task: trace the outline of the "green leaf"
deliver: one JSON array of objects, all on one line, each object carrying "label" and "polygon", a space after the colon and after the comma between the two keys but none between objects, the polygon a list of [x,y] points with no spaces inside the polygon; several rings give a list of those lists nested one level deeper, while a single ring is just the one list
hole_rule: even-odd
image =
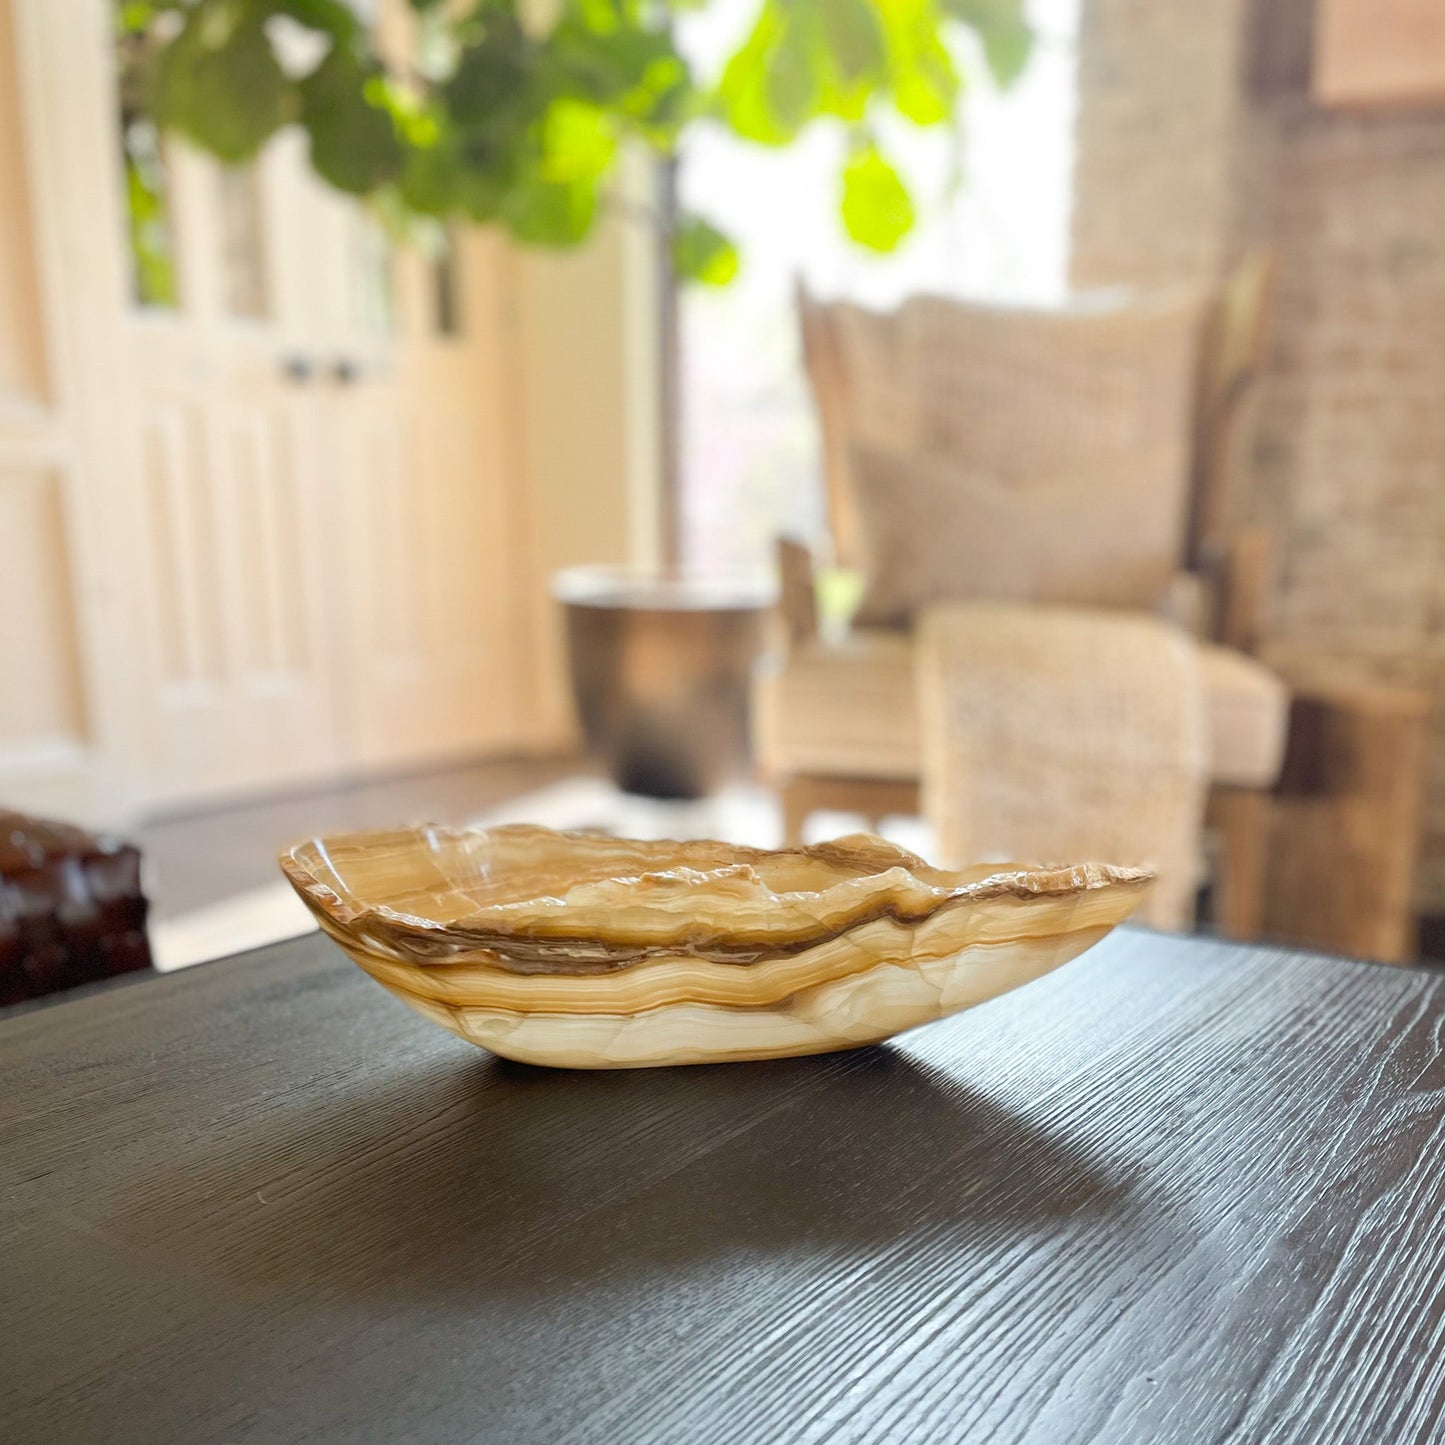
[{"label": "green leaf", "polygon": [[674,267],[679,277],[712,286],[726,286],[736,277],[740,269],[740,259],[735,244],[713,225],[699,217],[691,216],[683,219],[674,236],[672,250]]},{"label": "green leaf", "polygon": [[220,10],[202,5],[190,12],[183,29],[161,54],[152,77],[151,104],[160,123],[181,132],[226,162],[239,163],[251,159],[271,135],[293,117],[295,98],[293,88],[282,71],[263,27],[263,15],[257,11]]},{"label": "green leaf", "polygon": [[[960,84],[945,31],[957,23],[976,30],[990,68],[1003,84],[1021,72],[1031,39],[1019,0],[759,0],[755,22],[727,60],[715,88],[704,88],[678,50],[669,23],[678,12],[707,0],[555,0],[555,24],[523,29],[520,0],[406,0],[425,42],[405,79],[391,80],[355,0],[117,0],[127,104],[134,109],[152,72],[158,120],[227,159],[245,160],[283,123],[299,118],[309,133],[314,168],[330,184],[422,219],[462,215],[502,224],[525,243],[568,246],[585,237],[596,221],[601,193],[625,139],[673,155],[686,128],[701,115],[720,120],[741,137],[772,146],[788,145],[817,117],[829,115],[866,136],[875,114],[893,113],[921,124],[945,123],[956,113]],[[842,211],[849,235],[874,250],[892,250],[914,224],[913,204],[903,180],[872,143],[864,140],[850,156],[842,177]],[[680,273],[721,285],[739,269],[736,249],[708,223],[691,218],[674,235],[675,257]],[[286,79],[267,40],[266,22],[281,15],[331,39],[324,61],[299,83]],[[166,14],[182,22],[173,38],[157,20]]]},{"label": "green leaf", "polygon": [[907,189],[899,174],[871,142],[854,151],[844,169],[841,209],[846,231],[853,240],[875,252],[893,251],[914,226],[915,208]]},{"label": "green leaf", "polygon": [[513,183],[513,169],[509,154],[498,155],[477,144],[470,153],[463,147],[461,135],[453,131],[445,134],[436,146],[424,149],[409,149],[397,187],[402,201],[423,216],[442,217],[459,210],[473,220],[483,223],[498,219],[509,188]]},{"label": "green leaf", "polygon": [[440,90],[440,98],[454,119],[462,125],[484,127],[492,125],[499,114],[520,103],[527,92],[531,60],[527,39],[510,20],[500,20],[494,25],[489,25],[482,39],[470,45],[462,52],[455,72]]},{"label": "green leaf", "polygon": [[1014,24],[1023,21],[1025,0],[940,0],[941,8],[946,15],[973,28],[981,34],[990,29]]},{"label": "green leaf", "polygon": [[515,238],[525,243],[564,248],[577,244],[589,234],[598,211],[599,196],[595,182],[553,183],[530,176],[509,187],[500,215]]},{"label": "green leaf", "polygon": [[563,97],[553,100],[518,156],[521,163],[502,194],[500,216],[520,241],[549,246],[571,246],[589,235],[599,207],[599,183],[616,157],[616,136],[612,119],[605,110],[584,101]]},{"label": "green leaf", "polygon": [[959,77],[948,52],[941,42],[934,43],[916,48],[904,73],[895,78],[894,87],[895,104],[901,115],[921,126],[941,124],[953,115],[959,88]]},{"label": "green leaf", "polygon": [[697,102],[687,64],[678,56],[659,57],[649,64],[635,86],[615,102],[618,112],[637,123],[643,134],[661,149],[668,149],[683,125],[692,118],[697,108]]},{"label": "green leaf", "polygon": [[953,114],[959,89],[958,77],[941,30],[943,14],[934,0],[890,0],[879,8],[888,51],[888,68],[893,101],[900,114],[920,125],[940,124]]},{"label": "green leaf", "polygon": [[338,41],[349,43],[358,33],[358,22],[356,14],[343,0],[268,0],[276,13],[286,15],[308,28],[328,33]]},{"label": "green leaf", "polygon": [[886,46],[875,8],[864,0],[819,0],[818,11],[822,29],[838,77],[846,84],[862,79],[880,79],[886,67]]},{"label": "green leaf", "polygon": [[678,54],[671,35],[631,23],[624,26],[610,0],[595,1],[612,19],[609,27],[595,28],[583,13],[568,12],[553,30],[546,43],[546,56],[534,66],[536,85],[527,98],[545,101],[550,93],[571,95],[608,109],[656,149],[667,150],[696,107],[696,93],[686,61]]},{"label": "green leaf", "polygon": [[491,222],[499,217],[505,205],[509,181],[506,175],[495,170],[463,169],[457,173],[455,188],[456,201],[460,209],[472,220],[478,223]]},{"label": "green leaf", "polygon": [[[622,20],[616,0],[575,0],[574,13],[576,19],[589,31],[597,35],[608,35],[616,33],[620,29]],[[564,17],[562,24],[566,24],[571,17]]]},{"label": "green leaf", "polygon": [[977,31],[991,75],[1000,88],[1008,88],[1025,69],[1033,50],[1034,36],[1024,14],[1023,0],[941,0],[945,14]]},{"label": "green leaf", "polygon": [[174,8],[174,4],[161,3],[161,0],[125,0],[116,7],[115,20],[118,35],[133,36],[146,34],[162,11]]},{"label": "green leaf", "polygon": [[454,141],[448,138],[437,144],[425,147],[408,147],[397,183],[399,194],[406,205],[423,216],[444,216],[461,204],[459,192],[462,168]]},{"label": "green leaf", "polygon": [[765,61],[764,90],[769,107],[780,131],[794,136],[812,115],[817,104],[818,86],[812,68],[804,29],[797,24],[787,22]]},{"label": "green leaf", "polygon": [[983,38],[985,58],[995,82],[1001,88],[1008,88],[1025,70],[1032,54],[1034,39],[1033,32],[1021,21],[1013,26],[1002,26],[986,31]]},{"label": "green leaf", "polygon": [[310,136],[312,164],[319,174],[337,189],[354,194],[366,194],[398,176],[403,166],[403,152],[393,119],[386,106],[384,86],[378,73],[367,69],[350,49],[336,44],[312,74],[301,81],[302,121]]},{"label": "green leaf", "polygon": [[783,34],[783,19],[775,0],[767,0],[749,37],[726,64],[717,89],[718,108],[722,117],[734,132],[742,137],[765,145],[780,146],[792,139],[794,132],[781,122],[774,109],[768,83],[770,59]]},{"label": "green leaf", "polygon": [[547,182],[566,185],[576,181],[594,179],[605,173],[612,163],[617,150],[617,137],[612,119],[606,111],[585,101],[564,97],[552,102],[543,119],[541,129],[541,175]]}]

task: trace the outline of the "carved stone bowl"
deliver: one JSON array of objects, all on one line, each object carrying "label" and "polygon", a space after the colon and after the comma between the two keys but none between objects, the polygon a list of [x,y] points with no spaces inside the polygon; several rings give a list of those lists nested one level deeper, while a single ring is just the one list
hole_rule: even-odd
[{"label": "carved stone bowl", "polygon": [[281,856],[281,867],[322,928],[372,977],[428,1019],[502,1056],[535,1064],[603,1068],[773,1058],[867,1045],[990,999],[1056,968],[1096,942],[1133,911],[1153,877],[1145,870],[1094,864],[1041,868],[1001,865],[946,872],[879,838],[858,834],[811,847],[766,851],[710,842],[644,842],[523,825],[482,830],[427,827],[354,833],[300,842]]}]

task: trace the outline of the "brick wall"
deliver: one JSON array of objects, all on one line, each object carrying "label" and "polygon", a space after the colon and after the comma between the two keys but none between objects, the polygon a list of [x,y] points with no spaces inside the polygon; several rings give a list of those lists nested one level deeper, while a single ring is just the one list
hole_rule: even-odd
[{"label": "brick wall", "polygon": [[[1077,282],[1157,280],[1166,261],[1195,276],[1251,239],[1272,243],[1281,263],[1274,337],[1260,396],[1255,455],[1237,490],[1237,510],[1270,523],[1281,545],[1281,568],[1267,651],[1275,657],[1430,688],[1440,701],[1431,761],[1421,905],[1445,913],[1445,109],[1359,115],[1321,110],[1308,99],[1309,5],[1306,0],[1262,0],[1252,12],[1237,13],[1233,1],[1192,5],[1085,0],[1075,230]],[[1174,155],[1196,146],[1210,151],[1207,174],[1228,176],[1226,187],[1187,209],[1148,176],[1137,150],[1152,145]],[[1200,63],[1227,68],[1234,116],[1196,110],[1196,96],[1212,90],[1192,71]],[[1219,37],[1187,55],[1183,38],[1200,39],[1201,11],[1238,26],[1243,66]],[[1121,206],[1139,234],[1107,243]],[[1197,224],[1215,228],[1213,247],[1186,233]],[[1131,114],[1127,137],[1107,118]],[[1113,89],[1122,83],[1135,89],[1127,104]]]},{"label": "brick wall", "polygon": [[1080,287],[1206,281],[1220,269],[1232,203],[1232,170],[1237,127],[1243,0],[1084,0],[1080,29],[1074,213],[1070,265],[1073,282]]},{"label": "brick wall", "polygon": [[1269,213],[1281,267],[1274,343],[1262,391],[1253,485],[1243,500],[1255,514],[1270,521],[1283,543],[1280,585],[1271,632],[1276,655],[1297,649],[1336,658],[1341,669],[1429,687],[1440,699],[1428,794],[1421,902],[1431,912],[1445,911],[1445,113],[1383,116],[1322,113],[1300,104],[1280,115],[1279,160]]}]

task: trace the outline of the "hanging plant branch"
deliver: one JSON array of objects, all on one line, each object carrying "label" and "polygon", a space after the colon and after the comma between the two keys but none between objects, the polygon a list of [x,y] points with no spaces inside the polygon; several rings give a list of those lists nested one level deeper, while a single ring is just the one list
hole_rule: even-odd
[{"label": "hanging plant branch", "polygon": [[[676,43],[671,23],[684,0],[551,0],[550,6],[518,0],[409,0],[419,34],[407,64],[386,53],[345,0],[126,0],[117,8],[126,95],[149,109],[157,122],[231,164],[249,161],[283,127],[299,124],[308,134],[312,168],[338,190],[375,200],[396,216],[496,223],[527,245],[569,246],[586,238],[612,193],[619,154],[631,143],[671,158],[689,126],[716,124],[763,146],[788,146],[812,125],[832,119],[854,135],[839,179],[840,213],[845,230],[858,244],[881,253],[896,248],[914,226],[916,208],[903,178],[879,146],[878,120],[891,113],[923,127],[954,121],[962,85],[950,41],[957,28],[974,30],[997,82],[1010,84],[1026,63],[1032,41],[1017,0],[763,0],[755,22],[715,79],[697,76]],[[738,272],[739,254],[721,230],[704,218],[684,215],[675,224],[672,253],[681,276],[723,285]],[[291,53],[310,53],[304,64],[287,63]]]}]

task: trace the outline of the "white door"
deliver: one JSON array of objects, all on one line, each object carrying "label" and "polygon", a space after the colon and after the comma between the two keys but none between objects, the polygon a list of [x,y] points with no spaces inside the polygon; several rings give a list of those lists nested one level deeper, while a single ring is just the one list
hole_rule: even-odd
[{"label": "white door", "polygon": [[[52,230],[69,249],[50,259],[56,294],[49,316],[30,315],[26,282],[0,290],[0,522],[36,535],[27,569],[0,567],[0,595],[74,591],[96,614],[71,629],[65,606],[47,607],[47,626],[69,638],[29,635],[27,667],[44,669],[23,716],[8,700],[0,710],[0,783],[21,731],[38,755],[83,748],[96,698],[105,700],[111,750],[131,804],[154,807],[517,745],[520,728],[512,500],[518,481],[507,463],[501,243],[468,234],[447,263],[390,248],[357,208],[327,192],[309,175],[299,134],[282,135],[249,170],[228,170],[172,142],[161,145],[129,98],[110,0],[0,0],[23,38],[23,125],[0,133],[0,201],[19,193],[12,174],[29,166],[54,194]],[[24,462],[24,486],[6,489],[15,454],[36,455],[34,428],[11,447],[5,394],[16,390],[27,419],[45,399],[38,335],[47,323],[72,355],[82,442],[73,459],[81,494],[68,502],[61,464]],[[42,216],[24,199],[0,214],[0,270],[21,245],[36,249]],[[96,532],[94,546],[66,552],[71,524]],[[112,553],[111,582],[96,587],[96,554]],[[0,72],[0,112],[13,96]]]},{"label": "white door", "polygon": [[379,231],[351,208],[334,201],[333,223],[346,238],[343,293],[335,295],[327,371],[333,390],[329,435],[334,445],[340,603],[336,638],[347,754],[360,766],[392,765],[516,746],[520,722],[516,603],[519,583],[515,478],[508,469],[500,315],[501,242],[475,233],[461,236],[434,256],[389,247]]},{"label": "white door", "polygon": [[146,643],[147,797],[159,803],[272,786],[326,774],[339,766],[335,690],[325,627],[329,471],[316,424],[323,383],[306,345],[319,320],[305,274],[312,261],[304,228],[310,196],[295,144],[277,144],[248,170],[229,170],[173,145],[160,164],[143,121],[131,119],[127,139],[132,217],[137,186],[149,186],[159,215],[144,252],[132,222],[131,294],[124,299],[121,326],[128,373],[124,379],[142,542],[140,576]]}]

